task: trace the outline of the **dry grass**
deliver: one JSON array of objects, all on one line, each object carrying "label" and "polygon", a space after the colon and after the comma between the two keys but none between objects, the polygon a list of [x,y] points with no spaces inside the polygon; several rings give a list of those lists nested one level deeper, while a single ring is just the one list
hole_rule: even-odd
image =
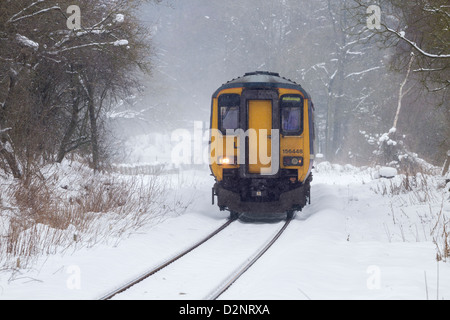
[{"label": "dry grass", "polygon": [[438,198],[435,191],[436,189],[435,183],[433,180],[433,176],[425,174],[420,173],[413,175],[405,174],[393,179],[383,180],[374,187],[370,188],[376,193],[385,196],[389,196],[408,195],[411,204],[417,204],[435,202]]},{"label": "dry grass", "polygon": [[[439,261],[448,261],[450,258],[450,218],[443,205],[450,200],[450,193],[446,189],[440,178],[434,175],[423,173],[417,173],[413,175],[407,174],[401,175],[389,180],[383,179],[372,190],[376,193],[392,198],[390,208],[393,221],[398,227],[402,236],[403,241],[405,241],[403,226],[404,224],[410,227],[414,225],[417,233],[419,228],[424,229],[425,238],[431,240],[436,246],[436,259]],[[420,222],[414,222],[414,216],[420,216]],[[395,212],[396,208],[401,213]]]},{"label": "dry grass", "polygon": [[437,249],[436,256],[437,261],[447,261],[450,257],[450,231],[449,233],[450,225],[450,219],[444,214],[443,209],[443,203],[440,210],[437,216],[436,221],[433,228],[431,232],[432,237]]},{"label": "dry grass", "polygon": [[[67,185],[61,181],[61,172],[50,175],[44,179],[36,177],[27,183],[16,181],[3,188],[0,206],[0,269],[9,268],[25,268],[37,258],[43,255],[53,254],[83,247],[90,247],[99,243],[105,243],[116,245],[127,235],[150,223],[157,223],[169,214],[176,212],[182,207],[186,208],[182,201],[167,198],[166,186],[160,177],[129,177],[109,175],[89,175],[80,168],[76,174],[81,174],[78,178]],[[3,206],[4,202],[8,203],[9,207]]]}]

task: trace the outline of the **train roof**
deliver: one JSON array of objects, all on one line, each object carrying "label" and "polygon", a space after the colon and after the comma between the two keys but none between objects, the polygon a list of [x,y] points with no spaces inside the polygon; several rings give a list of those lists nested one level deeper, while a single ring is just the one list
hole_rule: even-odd
[{"label": "train roof", "polygon": [[238,88],[242,87],[246,88],[261,89],[282,88],[295,89],[300,91],[304,94],[305,98],[310,99],[309,95],[300,85],[289,79],[282,77],[277,73],[265,71],[257,71],[253,72],[245,73],[244,76],[231,80],[224,84],[214,93],[213,98],[217,97],[220,91],[231,88]]}]

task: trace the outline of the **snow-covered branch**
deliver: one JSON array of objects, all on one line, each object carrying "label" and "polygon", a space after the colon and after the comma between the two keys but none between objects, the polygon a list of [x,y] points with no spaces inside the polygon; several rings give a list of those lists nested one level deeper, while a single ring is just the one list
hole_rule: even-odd
[{"label": "snow-covered branch", "polygon": [[394,121],[393,128],[397,128],[397,124],[402,105],[402,100],[404,95],[403,90],[408,80],[409,74],[410,74],[412,65],[415,57],[413,52],[411,52],[410,60],[408,66],[407,72],[404,80],[401,84],[399,89],[398,104],[396,113]]},{"label": "snow-covered branch", "polygon": [[1,135],[13,129],[9,127],[10,128],[0,129],[0,135]]},{"label": "snow-covered branch", "polygon": [[450,18],[450,14],[442,8],[447,8],[450,6],[441,6],[438,8],[435,7],[428,3],[427,3],[425,7],[422,9],[425,11],[433,13],[437,13],[445,15],[449,18]]},{"label": "snow-covered branch", "polygon": [[[2,151],[6,149],[9,152],[11,148],[9,142],[7,142],[5,143],[0,140],[0,151]],[[9,127],[10,128],[0,129],[0,137],[7,132],[13,129]]]},{"label": "snow-covered branch", "polygon": [[8,23],[14,22],[16,18],[22,14],[27,10],[31,8],[40,3],[44,2],[46,0],[39,0],[31,4],[27,7],[23,9],[17,13],[12,16],[8,21]]},{"label": "snow-covered branch", "polygon": [[402,31],[399,32],[388,27],[386,27],[387,31],[393,33],[398,37],[402,39],[412,46],[414,48],[423,55],[430,58],[441,59],[443,59],[450,58],[450,54],[434,54],[427,52],[422,49],[414,42],[410,40],[405,37],[405,33]]},{"label": "snow-covered branch", "polygon": [[13,19],[14,18],[9,19],[8,22],[9,23],[14,23],[24,19],[30,18],[40,14],[45,13],[52,10],[57,10],[62,11],[60,7],[58,6],[54,6],[52,7],[40,10],[31,14],[30,14]]},{"label": "snow-covered branch", "polygon": [[29,47],[35,50],[38,50],[39,46],[40,45],[36,42],[22,35],[18,34],[16,36],[16,41],[17,41],[24,46]]},{"label": "snow-covered branch", "polygon": [[381,68],[380,66],[376,66],[378,67],[374,67],[360,72],[355,72],[351,73],[346,76],[345,75],[345,79],[346,79],[352,76],[360,75],[376,70]]},{"label": "snow-covered branch", "polygon": [[97,42],[89,43],[72,47],[65,48],[57,51],[47,52],[52,55],[57,55],[64,52],[80,49],[84,48],[98,46],[96,47],[109,46],[107,45],[114,46],[125,46],[129,44],[128,40],[116,40],[118,41],[108,42]]}]

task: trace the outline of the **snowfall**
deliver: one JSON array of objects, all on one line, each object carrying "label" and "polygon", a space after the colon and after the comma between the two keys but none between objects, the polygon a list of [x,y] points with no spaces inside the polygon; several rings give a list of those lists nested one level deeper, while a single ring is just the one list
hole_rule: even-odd
[{"label": "snowfall", "polygon": [[[439,226],[450,217],[449,187],[436,176],[429,176],[425,189],[409,192],[389,193],[403,180],[401,175],[385,178],[380,176],[382,168],[332,164],[323,161],[315,165],[311,204],[298,213],[282,236],[257,263],[240,278],[219,298],[230,300],[257,300],[380,299],[450,299],[450,261],[437,261],[436,256],[443,244],[438,241]],[[160,221],[143,226],[119,241],[78,248],[40,257],[28,268],[0,271],[0,299],[97,299],[159,265],[198,241],[227,221],[228,213],[220,211],[211,201],[211,188],[214,182],[207,167],[203,169],[188,170],[162,175],[162,179],[180,181],[178,190],[173,191],[189,198],[189,207],[181,214],[173,214]],[[180,300],[204,300],[237,269],[253,256],[283,226],[283,221],[252,223],[236,221],[208,242],[160,272],[114,298],[119,299]]]}]

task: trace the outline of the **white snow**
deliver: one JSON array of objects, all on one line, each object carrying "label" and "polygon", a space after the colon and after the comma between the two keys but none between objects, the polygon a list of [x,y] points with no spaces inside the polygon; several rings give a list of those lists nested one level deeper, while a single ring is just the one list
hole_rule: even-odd
[{"label": "white snow", "polygon": [[114,22],[119,23],[123,23],[125,19],[125,16],[122,14],[116,14],[114,21]]},{"label": "white snow", "polygon": [[[401,184],[403,176],[397,175],[391,179],[372,179],[377,169],[337,165],[324,162],[316,165],[312,187],[312,203],[299,213],[277,243],[220,298],[233,300],[286,299],[448,299],[450,295],[450,264],[436,261],[436,245],[437,231],[433,229],[440,213],[440,221],[448,221],[450,215],[449,192],[442,188],[434,188],[434,178],[429,178],[426,192],[383,194],[385,190]],[[0,271],[0,299],[96,299],[158,265],[202,238],[225,222],[228,216],[210,203],[212,180],[207,170],[183,172],[166,178],[187,182],[195,180],[195,186],[178,190],[191,193],[195,200],[184,215],[167,217],[163,222],[142,228],[136,233],[124,238],[116,245],[99,244],[90,248],[71,247],[59,253],[42,257],[29,269]],[[237,221],[211,241],[154,276],[120,295],[115,299],[203,299],[253,254],[281,227],[281,223],[244,223]]]},{"label": "white snow", "polygon": [[395,168],[389,167],[381,167],[378,172],[380,177],[388,178],[392,178],[396,176],[397,174],[397,170]]},{"label": "white snow", "polygon": [[450,57],[450,54],[435,54],[424,51],[417,43],[405,37],[406,32],[402,31],[398,32],[395,30],[387,27],[386,29],[390,32],[395,34],[402,39],[408,43],[412,46],[423,55],[431,58],[440,59],[446,59]]},{"label": "white snow", "polygon": [[129,41],[128,43],[128,40],[127,40],[121,39],[123,40],[118,40],[113,43],[114,46],[124,46],[128,45]]},{"label": "white snow", "polygon": [[388,141],[389,139],[389,135],[388,133],[384,133],[384,135],[383,133],[379,139],[379,143],[380,142]]},{"label": "white snow", "polygon": [[25,36],[18,34],[16,36],[16,40],[23,45],[31,48],[38,51],[39,45],[37,42],[33,41]]},{"label": "white snow", "polygon": [[[369,73],[368,72],[380,69],[381,67],[378,66],[378,67],[369,68],[369,69],[362,71],[358,72],[354,72],[349,74],[345,76],[345,79],[350,77],[353,76],[357,75],[361,75],[365,73]],[[355,54],[357,53],[352,53]],[[361,52],[360,54],[362,54]]]}]

